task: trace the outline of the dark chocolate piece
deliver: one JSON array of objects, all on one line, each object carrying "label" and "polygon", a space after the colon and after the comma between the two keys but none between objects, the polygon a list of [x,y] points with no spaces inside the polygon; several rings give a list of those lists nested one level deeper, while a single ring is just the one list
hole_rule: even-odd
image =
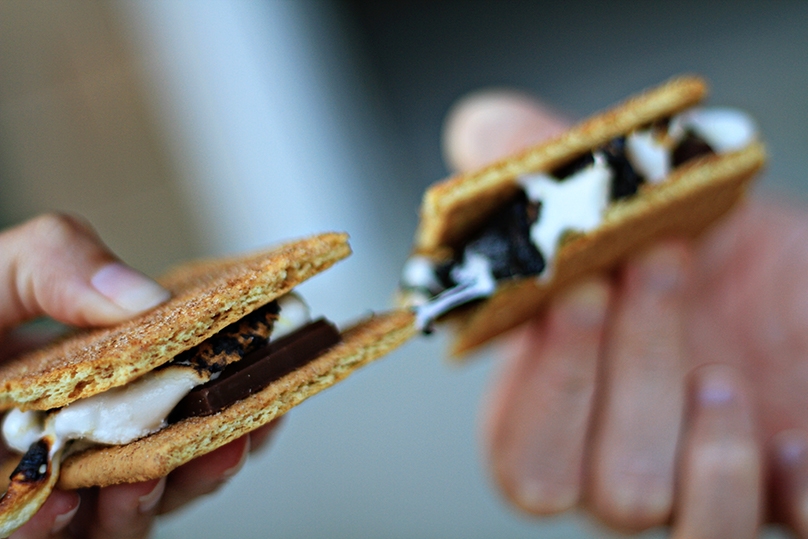
[{"label": "dark chocolate piece", "polygon": [[594,157],[592,152],[588,152],[557,168],[551,172],[551,176],[560,180],[563,180],[581,170],[593,164],[594,162]]},{"label": "dark chocolate piece", "polygon": [[500,280],[517,276],[539,274],[545,268],[545,260],[530,238],[530,227],[537,220],[540,210],[538,205],[529,201],[524,192],[520,191],[515,198],[496,214],[478,236],[467,244],[465,252],[473,252],[483,255],[489,260],[494,278]]},{"label": "dark chocolate piece", "polygon": [[602,147],[601,149],[607,160],[608,165],[613,173],[613,178],[611,184],[611,200],[617,200],[633,196],[638,190],[640,185],[644,183],[644,179],[636,172],[626,156],[625,149],[625,137],[617,137]]},{"label": "dark chocolate piece", "polygon": [[714,150],[710,147],[708,143],[692,132],[688,132],[685,137],[674,150],[672,156],[672,166],[676,167],[689,160],[704,155],[713,154]]},{"label": "dark chocolate piece", "polygon": [[10,476],[11,480],[19,482],[34,482],[41,481],[47,474],[49,468],[48,463],[48,459],[50,444],[45,440],[39,440],[31,445],[24,455],[19,463]]},{"label": "dark chocolate piece", "polygon": [[173,423],[188,417],[210,415],[215,413],[235,402],[263,389],[274,381],[305,365],[339,342],[341,338],[337,328],[325,319],[319,319],[294,332],[268,344],[265,348],[252,352],[239,361],[228,365],[218,378],[195,388],[179,402],[169,416],[168,422]]},{"label": "dark chocolate piece", "polygon": [[437,265],[435,269],[435,275],[439,282],[442,288],[434,291],[430,290],[430,293],[436,295],[443,290],[450,288],[456,285],[451,276],[451,271],[457,263],[453,260],[445,262],[443,262]]}]

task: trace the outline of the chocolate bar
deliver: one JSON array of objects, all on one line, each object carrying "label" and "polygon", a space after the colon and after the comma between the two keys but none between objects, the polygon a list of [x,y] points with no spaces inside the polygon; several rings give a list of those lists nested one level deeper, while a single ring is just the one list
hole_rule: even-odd
[{"label": "chocolate bar", "polygon": [[303,366],[340,341],[340,335],[336,327],[326,320],[321,318],[288,335],[270,343],[265,347],[248,354],[243,360],[230,364],[217,378],[197,387],[182,399],[167,418],[170,424],[189,417],[211,415],[265,387],[270,383]]}]

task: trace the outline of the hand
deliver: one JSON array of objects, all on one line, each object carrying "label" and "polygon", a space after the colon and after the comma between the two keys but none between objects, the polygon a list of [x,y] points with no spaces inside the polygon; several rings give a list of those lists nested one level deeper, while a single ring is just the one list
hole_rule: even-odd
[{"label": "hand", "polygon": [[[0,333],[3,337],[1,361],[36,343],[30,336],[23,337],[12,330],[21,323],[45,314],[63,323],[79,326],[101,326],[117,323],[155,306],[168,298],[168,293],[156,283],[119,262],[86,224],[75,218],[62,215],[46,215],[0,234]],[[199,496],[213,491],[239,470],[249,452],[265,444],[274,426],[270,424],[174,470],[168,477],[142,483],[128,484],[70,492],[56,490],[34,517],[14,534],[12,538],[69,537],[130,538],[147,536],[156,515],[174,510]],[[5,457],[6,449],[0,446],[0,457]]]},{"label": "hand", "polygon": [[[487,402],[485,433],[493,473],[509,500],[530,513],[547,514],[581,505],[613,527],[634,531],[671,522],[675,535],[751,537],[765,517],[783,521],[802,537],[808,535],[808,331],[808,214],[753,199],[694,243],[668,241],[628,261],[615,275],[593,278],[556,299],[546,312],[510,336],[506,362]],[[448,162],[458,169],[471,169],[565,129],[563,120],[526,96],[512,93],[488,93],[470,97],[453,109],[444,137]]]}]

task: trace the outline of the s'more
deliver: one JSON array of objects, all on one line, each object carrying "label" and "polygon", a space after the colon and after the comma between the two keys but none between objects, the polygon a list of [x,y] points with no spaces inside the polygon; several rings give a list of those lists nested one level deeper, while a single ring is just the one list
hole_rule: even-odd
[{"label": "s'more", "polygon": [[629,254],[665,236],[692,237],[702,232],[739,202],[767,157],[754,121],[744,111],[728,108],[706,108],[699,106],[708,91],[705,81],[695,76],[680,76],[631,98],[576,125],[559,136],[476,171],[459,174],[431,186],[423,197],[412,256],[407,260],[402,273],[399,295],[403,303],[414,308],[419,329],[429,332],[436,321],[448,321],[455,331],[452,353],[460,356],[520,324],[539,312],[553,294],[586,275],[609,270]]},{"label": "s'more", "polygon": [[54,488],[71,489],[152,480],[269,422],[311,396],[341,380],[360,367],[394,349],[415,333],[413,314],[403,309],[369,316],[341,331],[325,317],[312,320],[308,306],[293,288],[351,254],[346,234],[326,233],[247,255],[185,264],[157,280],[172,293],[172,298],[149,312],[116,326],[74,334],[48,347],[0,365],[0,405],[6,412],[2,428],[5,444],[22,454],[0,506],[0,536],[7,536],[33,516]]}]

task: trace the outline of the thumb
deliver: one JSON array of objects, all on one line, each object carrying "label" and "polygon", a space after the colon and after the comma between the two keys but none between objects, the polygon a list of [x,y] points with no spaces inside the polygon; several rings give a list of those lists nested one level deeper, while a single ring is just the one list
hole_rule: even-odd
[{"label": "thumb", "polygon": [[63,323],[82,326],[107,325],[122,321],[151,308],[167,299],[170,294],[149,278],[121,263],[108,249],[88,224],[78,218],[61,214],[49,214],[34,219],[0,234],[0,330],[7,330],[21,322],[42,315],[47,315]]},{"label": "thumb", "polygon": [[448,165],[458,171],[475,169],[517,151],[561,133],[568,127],[569,122],[546,106],[528,95],[513,91],[501,90],[486,90],[470,94],[456,103],[450,111],[444,124],[443,135],[444,156]]}]

